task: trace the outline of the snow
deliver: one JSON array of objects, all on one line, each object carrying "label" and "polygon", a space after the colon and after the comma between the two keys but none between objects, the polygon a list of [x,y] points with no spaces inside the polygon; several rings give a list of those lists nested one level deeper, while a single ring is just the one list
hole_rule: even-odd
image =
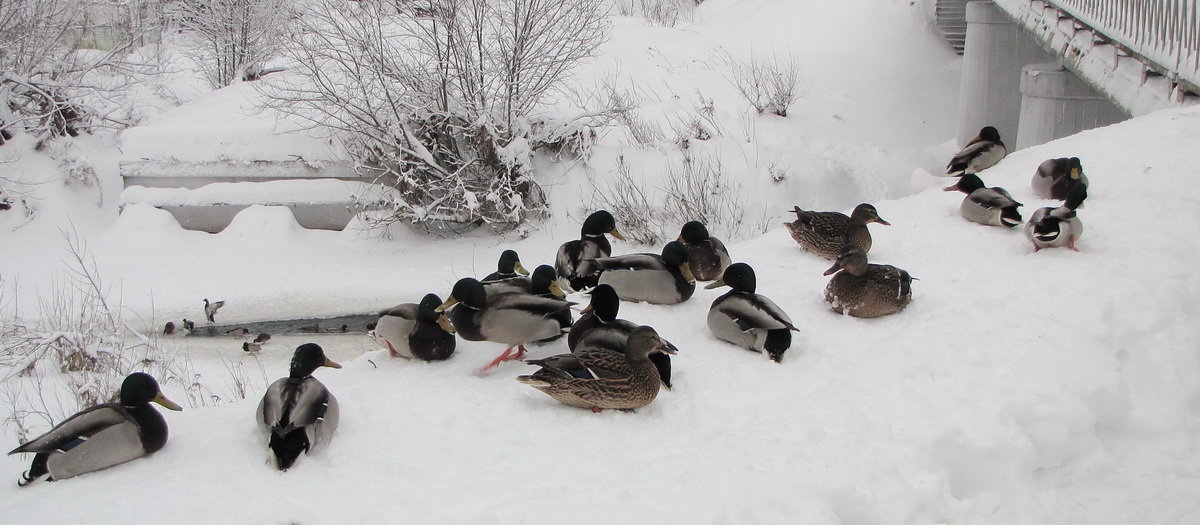
[{"label": "snow", "polygon": [[192,190],[181,188],[149,188],[141,186],[129,186],[121,194],[121,204],[142,203],[159,206],[168,205],[247,204],[316,203],[350,202],[356,197],[365,197],[379,193],[378,186],[366,183],[333,179],[314,179],[310,180],[287,180],[256,182],[214,183]]},{"label": "snow", "polygon": [[[680,305],[622,304],[620,317],[651,325],[681,349],[674,361],[676,387],[634,414],[570,409],[513,379],[533,368],[510,362],[483,378],[473,373],[503,350],[499,344],[460,341],[454,358],[435,364],[392,359],[362,336],[320,337],[346,368],[316,372],[342,404],[341,426],[330,447],[284,474],[271,470],[252,414],[268,382],[284,375],[291,349],[306,339],[275,339],[263,349],[264,377],[252,380],[245,401],[164,414],[172,432],[167,447],[150,457],[71,480],[22,489],[0,482],[0,510],[8,521],[116,523],[141,515],[166,523],[562,522],[1041,523],[1179,523],[1200,521],[1199,365],[1194,342],[1200,338],[1200,278],[1188,265],[1200,259],[1193,229],[1200,222],[1192,143],[1200,131],[1200,108],[1160,112],[1014,153],[980,176],[1025,203],[1022,214],[1056,203],[1035,197],[1029,183],[1040,161],[1078,155],[1091,182],[1078,253],[1056,248],[1035,253],[1019,231],[971,224],[957,216],[961,194],[940,191],[953,181],[933,175],[948,156],[943,141],[954,133],[941,101],[952,100],[955,66],[902,2],[811,2],[707,0],[697,24],[680,29],[649,28],[624,19],[605,59],[655,40],[658,54],[685,64],[694,44],[748,36],[802,51],[811,62],[812,92],[787,119],[759,118],[762,151],[806,159],[783,185],[739,177],[744,186],[771,196],[769,231],[728,245],[734,258],[755,267],[760,291],[780,305],[801,329],[781,364],[719,342],[705,330],[706,309],[722,290],[702,290]],[[0,273],[21,304],[36,304],[37,289],[60,273],[56,218],[71,217],[126,308],[153,330],[169,319],[200,318],[201,298],[228,301],[217,318],[226,323],[370,311],[435,292],[445,297],[457,277],[490,273],[501,250],[515,248],[528,268],[550,261],[559,243],[577,234],[587,181],[564,170],[544,176],[556,216],[525,238],[496,238],[480,233],[445,242],[398,230],[389,242],[364,238],[359,233],[300,230],[279,209],[249,208],[219,235],[180,230],[167,212],[135,203],[116,218],[113,209],[59,209],[47,198],[45,216],[11,233],[10,217],[0,217],[5,250]],[[897,315],[872,320],[836,315],[822,302],[830,262],[802,252],[778,223],[789,206],[818,200],[843,211],[870,199],[892,227],[873,225],[872,261],[906,268],[915,278],[913,304]],[[181,340],[208,378],[222,378],[220,357],[256,366],[235,340]],[[703,86],[720,76],[703,62],[696,77],[659,69],[625,61],[628,75],[662,74],[678,86]],[[650,150],[629,160],[649,174],[666,156]],[[27,465],[28,457],[9,457],[0,470],[13,480]],[[530,350],[533,358],[566,351],[563,341]],[[33,175],[54,169],[35,156],[24,163]],[[647,251],[646,247],[614,241],[614,253]],[[115,177],[114,162],[98,162],[101,177]],[[845,74],[841,56],[866,62]],[[710,151],[732,165],[734,154],[716,147]],[[7,432],[0,445],[17,446]]]}]

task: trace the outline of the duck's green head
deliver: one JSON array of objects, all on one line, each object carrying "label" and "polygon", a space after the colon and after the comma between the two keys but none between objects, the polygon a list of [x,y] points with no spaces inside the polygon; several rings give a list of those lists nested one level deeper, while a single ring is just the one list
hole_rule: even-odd
[{"label": "duck's green head", "polygon": [[625,239],[619,232],[616,227],[615,220],[611,213],[605,210],[600,210],[593,213],[586,218],[581,229],[582,236],[593,236],[605,234],[609,234],[618,239],[623,240]]},{"label": "duck's green head", "polygon": [[626,343],[626,357],[631,361],[648,359],[650,354],[656,352],[660,352],[670,354],[676,354],[675,346],[666,344],[652,327],[643,325],[634,329],[629,336]]},{"label": "duck's green head", "polygon": [[1070,209],[1075,210],[1079,208],[1087,197],[1087,188],[1084,184],[1080,183],[1073,186],[1069,191],[1064,203],[1064,206]]},{"label": "duck's green head", "polygon": [[519,259],[517,252],[513,250],[505,250],[500,256],[497,267],[498,273],[505,274],[512,274],[529,275],[529,271],[524,268]]},{"label": "duck's green head", "polygon": [[484,286],[477,280],[469,277],[460,279],[454,286],[450,297],[437,308],[437,311],[442,312],[459,303],[476,310],[481,309],[484,305],[486,297]]},{"label": "duck's green head", "polygon": [[846,246],[833,265],[822,274],[827,276],[843,270],[853,275],[860,276],[864,274],[868,268],[868,260],[865,253],[861,248],[854,246]]},{"label": "duck's green head", "polygon": [[695,283],[695,278],[691,271],[688,261],[688,251],[686,246],[677,241],[673,241],[664,246],[661,257],[668,266],[678,268],[688,283]]},{"label": "duck's green head", "polygon": [[136,372],[127,376],[123,382],[120,391],[120,403],[124,406],[133,407],[145,405],[151,402],[155,402],[168,409],[181,412],[181,407],[164,396],[161,392],[159,385],[155,379],[147,373]]},{"label": "duck's green head", "polygon": [[343,368],[340,364],[332,361],[326,357],[321,346],[314,343],[306,343],[299,346],[295,351],[291,362],[289,375],[293,378],[302,378],[310,376],[317,368],[324,366],[334,368]]},{"label": "duck's green head", "polygon": [[436,294],[430,293],[423,297],[418,306],[418,310],[417,317],[419,321],[426,323],[436,323],[445,331],[451,334],[455,334],[455,329],[444,313],[438,310],[439,306],[442,304],[442,300]]},{"label": "duck's green head", "polygon": [[753,268],[745,263],[734,263],[727,267],[724,271],[721,279],[709,284],[706,288],[711,289],[723,286],[728,286],[737,292],[754,293],[756,290],[756,277]]},{"label": "duck's green head", "polygon": [[531,286],[530,291],[532,294],[539,295],[550,293],[559,298],[565,298],[565,293],[557,280],[557,274],[554,268],[548,265],[539,265],[534,271],[531,277]]},{"label": "duck's green head", "polygon": [[985,187],[984,183],[976,174],[967,174],[962,176],[956,184],[944,189],[944,191],[959,191],[968,195],[974,191]]},{"label": "duck's green head", "polygon": [[860,203],[853,211],[851,216],[857,223],[864,224],[872,222],[878,223],[884,225],[890,225],[890,223],[880,217],[876,209],[873,205],[866,203]]},{"label": "duck's green head", "polygon": [[979,134],[978,138],[984,140],[995,142],[1001,141],[999,131],[995,127],[987,126],[982,128]]},{"label": "duck's green head", "polygon": [[606,323],[614,321],[617,317],[619,310],[620,299],[614,289],[608,284],[600,284],[590,291],[591,296],[591,300],[588,306],[582,310],[582,314],[593,313],[598,318]]},{"label": "duck's green head", "polygon": [[710,234],[705,225],[698,221],[690,221],[681,227],[681,233],[677,240],[681,242],[690,243],[694,243],[701,242],[710,238]]}]

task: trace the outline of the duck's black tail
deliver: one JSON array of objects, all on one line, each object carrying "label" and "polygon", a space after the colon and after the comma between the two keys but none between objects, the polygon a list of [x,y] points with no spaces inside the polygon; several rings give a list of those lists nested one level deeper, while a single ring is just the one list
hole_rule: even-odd
[{"label": "duck's black tail", "polygon": [[288,470],[295,462],[301,454],[309,451],[310,445],[305,429],[299,428],[282,435],[272,432],[270,439],[269,447],[275,455],[277,468],[282,471]]},{"label": "duck's black tail", "polygon": [[765,350],[773,361],[780,362],[784,353],[790,346],[792,337],[790,329],[786,328],[768,330],[766,338],[763,345]]}]

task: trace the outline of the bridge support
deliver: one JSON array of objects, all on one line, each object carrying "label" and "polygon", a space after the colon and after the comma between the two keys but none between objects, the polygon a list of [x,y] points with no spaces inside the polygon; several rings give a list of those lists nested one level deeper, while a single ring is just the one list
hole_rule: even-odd
[{"label": "bridge support", "polygon": [[1022,70],[1020,81],[1020,91],[1022,95],[1018,132],[1015,138],[1015,148],[1020,149],[1044,143],[1085,130],[1119,122],[1130,118],[1127,114],[1058,63],[1026,65]]},{"label": "bridge support", "polygon": [[1053,57],[1048,54],[1009,17],[990,1],[974,1],[966,4],[967,30],[960,91],[957,142],[962,145],[977,135],[981,128],[988,125],[996,127],[1005,143],[1011,146],[1017,137],[1021,98],[1020,86],[1021,68],[1028,64],[1052,61]]}]

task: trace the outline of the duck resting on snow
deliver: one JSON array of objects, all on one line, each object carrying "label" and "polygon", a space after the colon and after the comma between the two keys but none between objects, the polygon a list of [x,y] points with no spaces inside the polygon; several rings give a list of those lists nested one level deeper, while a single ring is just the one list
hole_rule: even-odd
[{"label": "duck resting on snow", "polygon": [[746,349],[765,353],[775,362],[780,362],[785,351],[791,346],[791,331],[798,331],[787,314],[771,300],[756,293],[756,277],[752,267],[744,263],[735,263],[726,269],[721,279],[708,285],[708,289],[729,286],[731,290],[713,301],[707,317],[707,323],[711,333],[719,339]]},{"label": "duck resting on snow", "polygon": [[1031,185],[1037,197],[1059,200],[1066,200],[1070,195],[1074,187],[1081,186],[1085,188],[1089,185],[1087,178],[1082,169],[1080,159],[1076,157],[1066,158],[1049,159],[1040,164],[1031,181]]},{"label": "duck resting on snow", "polygon": [[528,275],[530,274],[523,266],[516,251],[512,250],[504,250],[499,257],[496,271],[480,280],[484,283]]},{"label": "duck resting on snow", "polygon": [[610,285],[622,300],[647,302],[653,304],[676,304],[687,300],[695,291],[695,279],[690,268],[687,248],[679,241],[672,241],[664,246],[661,254],[646,253],[628,254],[612,257],[585,259],[579,266],[582,275],[599,275],[597,283]]},{"label": "duck resting on snow", "polygon": [[302,453],[309,454],[328,445],[338,425],[340,412],[337,400],[320,381],[311,376],[318,367],[341,368],[341,365],[328,359],[320,346],[314,343],[306,343],[296,349],[291,361],[289,377],[279,379],[268,388],[257,409],[257,420],[261,429],[269,435],[268,447],[272,452],[273,463],[280,471],[286,471],[293,466]]},{"label": "duck resting on snow", "polygon": [[865,252],[871,249],[872,239],[866,224],[874,222],[884,225],[891,225],[879,216],[875,207],[870,204],[862,203],[855,207],[850,217],[838,212],[823,212],[802,210],[797,206],[792,211],[798,216],[794,222],[784,223],[794,240],[804,249],[828,259],[836,259],[846,245],[858,246]]},{"label": "duck resting on snow", "polygon": [[712,237],[704,224],[698,221],[690,221],[683,226],[677,241],[681,242],[687,248],[689,266],[696,280],[701,281],[712,281],[720,278],[725,268],[732,262],[728,251],[724,245],[719,239]]},{"label": "duck resting on snow", "polygon": [[979,177],[973,174],[969,174],[961,177],[956,184],[944,189],[944,191],[959,191],[966,194],[960,205],[960,215],[967,220],[981,224],[993,226],[1015,227],[1023,221],[1018,209],[1022,204],[1014,200],[1007,190],[999,187],[987,187]]},{"label": "duck resting on snow", "polygon": [[148,374],[137,372],[127,376],[122,383],[118,402],[97,405],[75,414],[42,435],[27,442],[8,453],[35,453],[31,465],[17,485],[25,486],[39,479],[62,480],[124,463],[155,452],[164,447],[168,437],[168,428],[164,417],[149,404],[157,403],[170,410],[181,411],[181,407],[163,396],[156,380]]},{"label": "duck resting on snow", "polygon": [[971,140],[965,147],[952,157],[947,166],[947,176],[959,176],[978,173],[996,164],[1006,156],[1007,150],[1000,138],[998,130],[990,125],[982,128],[978,136]]},{"label": "duck resting on snow", "polygon": [[558,281],[556,271],[550,265],[539,265],[530,276],[519,276],[497,280],[483,282],[486,294],[509,293],[514,292],[531,294],[546,297],[565,298],[565,292]]},{"label": "duck resting on snow", "polygon": [[1077,214],[1077,210],[1082,204],[1087,195],[1087,188],[1083,185],[1075,185],[1062,207],[1043,207],[1034,212],[1025,228],[1025,236],[1033,243],[1035,253],[1043,248],[1064,247],[1077,251],[1076,242],[1083,232],[1083,225]]},{"label": "duck resting on snow", "polygon": [[908,272],[890,265],[869,264],[865,253],[855,247],[848,247],[824,275],[835,274],[825,288],[825,300],[835,312],[856,317],[869,318],[893,314],[902,310],[911,302],[911,283],[913,279]]},{"label": "duck resting on snow", "polygon": [[561,245],[556,255],[555,269],[560,280],[566,288],[572,292],[581,291],[595,286],[597,276],[580,273],[579,266],[583,260],[611,256],[611,245],[604,234],[612,234],[616,239],[625,240],[617,229],[613,216],[607,210],[600,210],[589,215],[582,225],[580,239],[569,241]]},{"label": "duck resting on snow", "polygon": [[435,294],[430,293],[424,296],[419,304],[403,303],[381,313],[374,330],[375,338],[386,347],[392,357],[414,358],[427,361],[446,360],[454,353],[456,346],[455,329],[446,316],[437,310],[443,301]]},{"label": "duck resting on snow", "polygon": [[[629,336],[639,325],[617,317],[619,311],[620,299],[614,289],[606,284],[600,284],[590,292],[591,300],[588,306],[582,311],[579,319],[571,326],[567,339],[568,348],[574,353],[581,347],[610,349],[623,356],[624,348]],[[668,389],[672,389],[671,376],[671,359],[669,353],[659,352],[652,352],[649,357],[658,370],[662,382]],[[676,348],[668,342],[667,347]]]}]

